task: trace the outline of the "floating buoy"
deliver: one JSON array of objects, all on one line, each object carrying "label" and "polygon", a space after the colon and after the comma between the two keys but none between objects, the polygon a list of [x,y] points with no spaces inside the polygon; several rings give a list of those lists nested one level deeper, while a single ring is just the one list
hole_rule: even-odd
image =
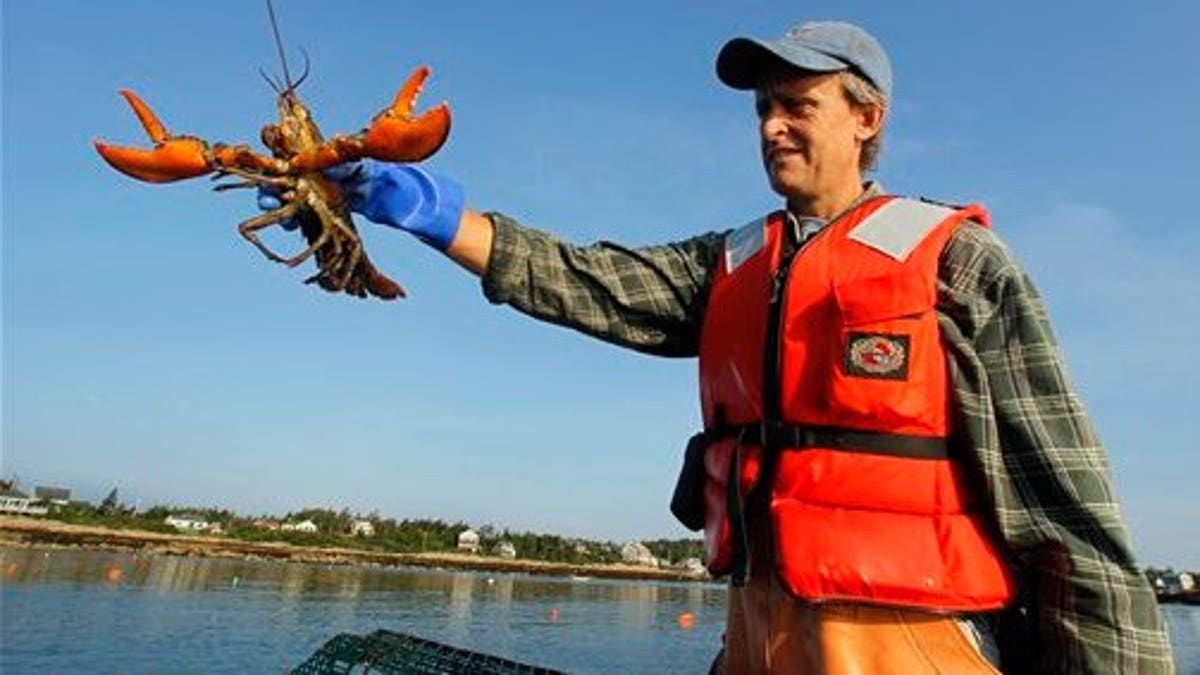
[{"label": "floating buoy", "polygon": [[123,571],[120,567],[114,566],[106,570],[105,579],[110,583],[116,583],[121,581],[124,575]]},{"label": "floating buoy", "polygon": [[694,627],[695,621],[694,615],[690,612],[686,612],[686,611],[679,614],[677,618],[677,622],[680,627],[684,629],[690,629]]},{"label": "floating buoy", "polygon": [[556,607],[549,610],[547,617],[548,617],[549,621],[554,622],[558,621],[559,615],[559,611]]}]

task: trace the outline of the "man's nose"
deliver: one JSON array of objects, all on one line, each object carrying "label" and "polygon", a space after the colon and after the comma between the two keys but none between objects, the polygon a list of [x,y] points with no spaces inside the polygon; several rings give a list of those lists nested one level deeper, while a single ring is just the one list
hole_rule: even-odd
[{"label": "man's nose", "polygon": [[786,125],[780,115],[768,114],[761,119],[760,126],[761,132],[764,138],[769,138],[783,133],[786,129]]}]

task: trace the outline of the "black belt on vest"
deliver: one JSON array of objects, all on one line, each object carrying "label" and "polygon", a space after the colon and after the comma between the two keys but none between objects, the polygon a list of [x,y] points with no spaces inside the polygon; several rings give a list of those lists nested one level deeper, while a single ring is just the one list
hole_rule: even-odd
[{"label": "black belt on vest", "polygon": [[763,422],[726,426],[707,431],[708,438],[736,437],[742,445],[751,444],[766,448],[784,450],[802,450],[814,448],[823,448],[918,459],[946,459],[950,456],[948,439],[944,437],[931,437],[832,427],[813,426],[784,422]]},{"label": "black belt on vest", "polygon": [[[743,586],[748,574],[748,534],[745,518],[745,500],[755,496],[766,497],[767,487],[773,480],[776,453],[821,448],[852,452],[926,460],[948,459],[950,446],[947,437],[930,437],[832,427],[815,426],[775,421],[728,425],[705,430],[707,441],[731,437],[736,441],[727,481],[727,508],[730,519],[734,547],[731,575],[733,586]],[[739,477],[741,450],[744,445],[759,445],[767,455],[764,471],[748,495],[742,495]]]}]

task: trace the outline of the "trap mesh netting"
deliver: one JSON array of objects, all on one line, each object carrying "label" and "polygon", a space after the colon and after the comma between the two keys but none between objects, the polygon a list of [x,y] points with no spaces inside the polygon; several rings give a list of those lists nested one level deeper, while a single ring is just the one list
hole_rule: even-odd
[{"label": "trap mesh netting", "polygon": [[467,650],[409,635],[385,630],[378,630],[366,636],[342,633],[329,640],[303,663],[289,672],[295,675],[374,673],[391,675],[406,674],[478,674],[483,675],[515,673],[545,675],[560,675],[561,671],[526,664],[495,656]]}]

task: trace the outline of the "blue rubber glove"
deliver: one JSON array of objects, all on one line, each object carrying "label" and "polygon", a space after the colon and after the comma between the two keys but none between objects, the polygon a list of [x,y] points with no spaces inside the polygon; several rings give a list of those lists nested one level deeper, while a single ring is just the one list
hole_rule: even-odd
[{"label": "blue rubber glove", "polygon": [[325,171],[326,176],[340,184],[346,194],[351,210],[361,214],[374,222],[407,231],[440,251],[445,251],[453,241],[458,231],[464,208],[464,191],[461,185],[451,179],[429,173],[413,165],[388,163],[367,159],[335,166]]},{"label": "blue rubber glove", "polygon": [[[387,163],[365,159],[325,169],[325,176],[339,184],[344,192],[351,210],[361,214],[374,222],[407,231],[440,251],[445,251],[453,241],[458,231],[464,207],[464,191],[461,185],[451,179],[429,173],[413,165]],[[258,204],[261,209],[272,210],[282,205],[279,195],[269,187],[259,187]],[[285,228],[295,229],[294,222],[281,223]]]}]

